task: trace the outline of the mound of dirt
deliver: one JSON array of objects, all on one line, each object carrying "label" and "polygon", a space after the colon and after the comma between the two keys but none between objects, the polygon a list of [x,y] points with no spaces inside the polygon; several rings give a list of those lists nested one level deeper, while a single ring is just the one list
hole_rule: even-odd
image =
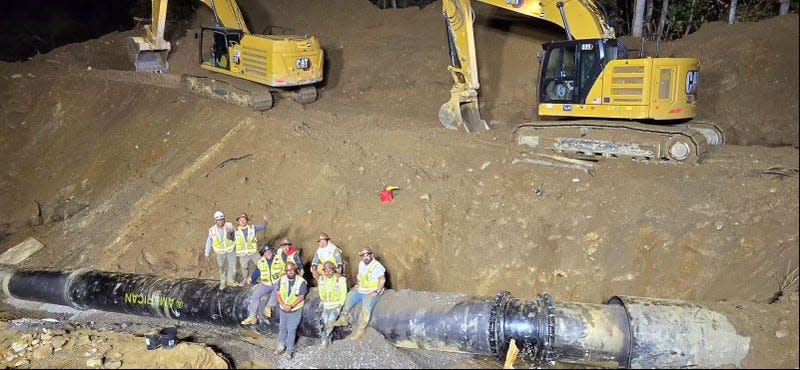
[{"label": "mound of dirt", "polygon": [[759,22],[743,22],[732,25],[722,22],[714,22],[703,25],[698,31],[683,39],[664,44],[662,55],[697,56],[701,61],[701,82],[698,112],[698,119],[715,122],[723,127],[731,143],[742,145],[765,145],[772,146],[787,145],[798,146],[799,99],[798,94],[798,79],[800,47],[798,43],[798,14],[791,14],[786,16],[776,17]]}]

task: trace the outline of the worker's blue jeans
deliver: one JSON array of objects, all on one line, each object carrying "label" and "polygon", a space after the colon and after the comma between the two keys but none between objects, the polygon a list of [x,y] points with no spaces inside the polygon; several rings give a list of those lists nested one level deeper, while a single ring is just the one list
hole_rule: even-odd
[{"label": "worker's blue jeans", "polygon": [[361,293],[356,289],[352,289],[348,294],[344,307],[344,311],[349,311],[357,304],[362,303],[362,311],[366,310],[371,313],[374,307],[381,296],[381,293],[374,296],[369,295],[372,293]]},{"label": "worker's blue jeans", "polygon": [[281,309],[279,311],[279,323],[278,346],[279,349],[285,349],[289,353],[293,353],[296,339],[296,331],[301,321],[302,309],[295,311],[288,312]]}]

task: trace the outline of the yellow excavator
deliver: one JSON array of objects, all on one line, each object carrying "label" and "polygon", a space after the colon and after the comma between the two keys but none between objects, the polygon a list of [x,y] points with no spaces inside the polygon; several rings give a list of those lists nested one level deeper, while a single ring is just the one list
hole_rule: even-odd
[{"label": "yellow excavator", "polygon": [[[520,124],[515,129],[516,142],[533,151],[555,152],[585,159],[589,157],[628,157],[660,163],[698,162],[710,146],[724,143],[724,133],[715,124],[691,121],[695,116],[699,75],[699,60],[695,58],[631,58],[626,47],[618,41],[602,7],[590,0],[478,0],[484,3],[555,24],[566,31],[566,41],[545,43],[540,58],[540,71],[538,87],[538,115],[554,120]],[[479,83],[473,26],[474,14],[470,0],[442,0],[450,54],[449,70],[454,81],[450,100],[441,107],[438,118],[445,127],[455,129],[462,125],[469,133],[490,129],[479,113],[478,98]]]},{"label": "yellow excavator", "polygon": [[[184,76],[184,80],[190,88],[257,110],[265,110],[272,107],[273,99],[270,91],[289,91],[293,99],[304,104],[314,102],[318,96],[314,84],[323,80],[323,68],[324,54],[316,37],[312,36],[252,34],[246,25],[236,0],[199,0],[213,11],[215,23],[214,27],[201,27],[199,47],[200,65],[203,69],[235,78],[231,80],[223,78],[217,79],[194,76]],[[128,40],[129,49],[137,71],[156,72],[166,72],[169,68],[167,57],[170,50],[170,43],[164,39],[164,34],[168,0],[152,0],[152,21],[145,29],[145,37],[133,37]]]}]

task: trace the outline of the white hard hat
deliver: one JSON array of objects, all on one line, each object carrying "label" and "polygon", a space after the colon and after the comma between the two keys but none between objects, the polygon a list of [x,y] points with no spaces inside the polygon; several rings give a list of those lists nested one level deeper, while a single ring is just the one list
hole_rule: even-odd
[{"label": "white hard hat", "polygon": [[214,214],[214,219],[217,220],[221,220],[225,219],[224,213],[220,211],[216,211]]}]

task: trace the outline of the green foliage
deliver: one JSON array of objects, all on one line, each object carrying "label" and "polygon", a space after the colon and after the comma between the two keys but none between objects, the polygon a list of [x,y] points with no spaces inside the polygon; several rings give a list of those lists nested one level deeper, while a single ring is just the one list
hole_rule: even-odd
[{"label": "green foliage", "polygon": [[[669,0],[667,17],[661,37],[662,40],[670,40],[682,37],[699,29],[702,24],[714,21],[727,21],[730,9],[730,0]],[[635,0],[597,0],[606,10],[608,22],[614,27],[618,36],[622,36],[631,34],[631,29]],[[756,21],[775,16],[779,13],[779,0],[738,0],[737,11],[737,21]],[[653,40],[657,38],[658,24],[662,7],[664,0],[653,0],[653,11],[651,19],[645,19],[644,37]],[[790,12],[796,12],[798,7],[798,0],[790,0]]]},{"label": "green foliage", "polygon": [[607,21],[615,30],[617,36],[627,35],[630,34],[630,23],[627,18],[628,8],[632,8],[632,2],[628,2],[615,0],[601,0],[597,2],[606,10]]},{"label": "green foliage", "polygon": [[[737,9],[737,21],[756,21],[771,17],[778,15],[780,3],[776,0],[756,0],[744,1],[740,0]],[[798,5],[798,0],[790,1],[790,12],[796,12]]]},{"label": "green foliage", "polygon": [[664,32],[662,39],[670,40],[679,38],[700,28],[701,24],[711,21],[715,21],[723,19],[727,19],[727,10],[729,7],[715,0],[687,0],[682,1],[670,1],[667,19]]}]

